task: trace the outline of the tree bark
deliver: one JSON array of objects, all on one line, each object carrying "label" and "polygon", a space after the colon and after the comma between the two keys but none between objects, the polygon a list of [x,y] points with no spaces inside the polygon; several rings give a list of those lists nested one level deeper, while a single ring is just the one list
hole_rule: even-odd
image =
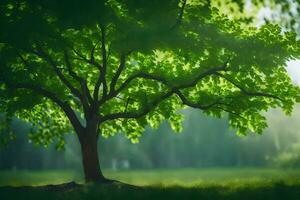
[{"label": "tree bark", "polygon": [[96,131],[91,133],[89,132],[84,134],[79,138],[81,146],[82,158],[82,163],[84,171],[85,179],[86,182],[105,182],[106,180],[104,177],[100,168],[100,164],[98,154],[97,145],[98,141],[98,137]]}]

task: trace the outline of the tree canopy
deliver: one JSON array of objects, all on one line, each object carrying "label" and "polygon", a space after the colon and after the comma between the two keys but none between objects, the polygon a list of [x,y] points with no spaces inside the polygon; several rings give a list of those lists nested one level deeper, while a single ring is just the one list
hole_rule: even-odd
[{"label": "tree canopy", "polygon": [[170,0],[166,1],[154,0],[91,0],[87,1],[73,0],[61,0],[41,1],[33,0],[21,1],[3,0],[0,4],[0,25],[2,30],[0,34],[0,111],[5,113],[7,123],[13,115],[34,125],[30,138],[38,143],[47,145],[57,139],[59,146],[63,146],[63,134],[73,129],[78,133],[89,126],[91,121],[96,120],[97,131],[104,136],[109,136],[122,131],[132,142],[137,142],[146,125],[157,127],[165,119],[169,121],[173,129],[180,131],[182,118],[178,110],[187,106],[203,110],[208,115],[219,117],[228,115],[229,124],[241,134],[245,134],[249,130],[259,133],[267,126],[265,118],[261,112],[276,107],[281,107],[286,113],[290,113],[294,104],[299,98],[299,89],[293,85],[285,69],[287,60],[299,58],[300,52],[300,43],[296,39],[296,34],[292,32],[283,33],[278,25],[267,24],[259,28],[250,27],[241,20],[228,18],[208,1],[194,0]]}]

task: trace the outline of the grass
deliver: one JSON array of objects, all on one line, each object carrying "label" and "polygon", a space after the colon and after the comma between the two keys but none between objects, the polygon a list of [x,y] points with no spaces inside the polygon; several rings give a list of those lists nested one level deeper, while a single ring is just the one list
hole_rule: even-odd
[{"label": "grass", "polygon": [[[121,186],[106,186],[89,184],[81,188],[65,192],[46,191],[32,188],[22,188],[4,187],[0,188],[0,198],[7,199],[100,199],[204,199],[208,199],[212,200],[217,199],[265,199],[263,200],[291,199],[300,200],[300,170],[286,170],[272,169],[250,168],[212,168],[208,169],[185,169],[163,170],[149,170],[127,171],[104,171],[107,177],[143,187],[134,189]],[[57,184],[74,180],[78,182],[82,182],[82,177],[78,175],[73,171],[18,171],[14,172],[6,171],[0,171],[0,186],[11,186]]]},{"label": "grass", "polygon": [[75,171],[69,170],[58,170],[36,171],[29,171],[24,170],[20,171],[0,171],[0,186],[38,186],[52,184],[59,184],[72,181],[81,182],[82,182],[82,177],[78,175]]},{"label": "grass", "polygon": [[113,179],[121,180],[121,181],[135,185],[146,186],[152,185],[171,186],[175,186],[192,187],[202,185],[206,186],[209,185],[219,185],[223,186],[236,184],[250,184],[260,182],[260,183],[277,182],[283,181],[286,183],[292,183],[300,181],[300,170],[296,170],[292,169],[288,170],[273,169],[257,168],[210,168],[206,169],[184,169],[162,170],[140,171],[136,171],[106,172],[107,176]]},{"label": "grass", "polygon": [[[283,182],[288,184],[292,184],[299,181],[300,183],[300,169],[287,169],[283,170],[279,169],[259,168],[209,168],[205,169],[181,169],[139,170],[117,171],[103,170],[106,177],[134,185],[143,186],[179,186],[188,187],[214,185],[226,186],[227,184],[234,185],[259,183],[278,182]],[[83,183],[83,177],[74,171],[70,170],[51,170],[46,171],[0,171],[0,186],[35,186],[51,184],[58,184],[73,181],[80,183]]]}]

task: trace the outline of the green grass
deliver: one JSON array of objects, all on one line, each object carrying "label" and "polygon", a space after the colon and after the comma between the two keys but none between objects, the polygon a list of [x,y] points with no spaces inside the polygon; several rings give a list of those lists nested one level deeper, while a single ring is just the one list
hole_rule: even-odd
[{"label": "green grass", "polygon": [[[122,187],[94,185],[90,184],[78,189],[65,192],[43,191],[32,188],[20,188],[4,187],[0,188],[0,200],[4,195],[5,199],[70,199],[165,199],[207,199],[211,200],[218,199],[254,199],[273,200],[300,199],[300,170],[291,169],[287,170],[254,168],[211,168],[207,169],[190,169],[156,170],[115,171],[104,171],[105,175],[110,178],[116,179],[128,183],[144,187],[137,189]],[[80,183],[83,181],[82,177],[73,171],[18,171],[14,172],[6,171],[0,171],[0,186],[11,186],[57,184],[74,180]]]},{"label": "green grass", "polygon": [[[229,184],[232,185],[260,183],[279,182],[290,184],[300,181],[300,169],[289,169],[283,170],[279,169],[259,168],[210,168],[206,169],[178,169],[156,170],[139,170],[117,171],[103,170],[106,177],[139,186],[176,186],[191,187],[205,185],[203,186],[212,185],[220,185],[225,186]],[[58,184],[66,182],[75,181],[79,183],[83,183],[83,177],[75,171],[69,170],[49,170],[47,171],[0,171],[0,186],[34,186],[50,184]]]},{"label": "green grass", "polygon": [[0,171],[0,186],[38,186],[52,184],[59,184],[72,181],[80,182],[82,181],[82,177],[78,175],[75,171],[69,170],[58,170],[36,171],[27,171],[24,170],[20,171]]},{"label": "green grass", "polygon": [[260,183],[277,182],[294,183],[300,181],[300,170],[296,170],[292,169],[288,170],[273,169],[255,168],[211,168],[207,169],[184,169],[162,170],[140,171],[129,171],[113,172],[107,171],[106,174],[109,178],[120,180],[124,182],[136,185],[145,186],[153,185],[170,186],[175,186],[173,185],[188,187],[192,187],[202,185],[206,186],[209,185],[220,185],[225,186],[229,184],[231,185],[238,184],[247,184]]}]

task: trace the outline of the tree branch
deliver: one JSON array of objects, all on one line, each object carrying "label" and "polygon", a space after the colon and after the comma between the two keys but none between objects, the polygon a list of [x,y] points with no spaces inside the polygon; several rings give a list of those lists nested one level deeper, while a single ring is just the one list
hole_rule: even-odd
[{"label": "tree branch", "polygon": [[96,82],[94,88],[93,92],[93,96],[92,98],[90,91],[89,93],[89,97],[88,97],[93,103],[94,104],[93,107],[97,107],[97,105],[96,105],[98,101],[99,95],[99,91],[101,84],[101,80],[103,72],[103,66],[99,63],[96,62],[94,57],[95,49],[97,45],[96,43],[91,50],[90,55],[90,59],[87,58],[78,52],[75,48],[71,47],[70,47],[77,56],[78,56],[79,60],[85,61],[86,63],[94,66],[99,70],[99,74]]},{"label": "tree branch", "polygon": [[92,64],[91,59],[86,58],[86,57],[77,51],[74,47],[70,46],[71,50],[81,59],[78,59],[87,62],[85,63]]},{"label": "tree branch", "polygon": [[241,115],[241,114],[236,112],[229,109],[227,109],[223,107],[217,107],[220,109],[228,113],[236,116],[246,121],[248,121],[248,119],[247,119]]},{"label": "tree branch", "polygon": [[175,24],[171,27],[171,30],[175,29],[181,22],[183,17],[184,11],[187,1],[188,0],[183,0],[182,5],[180,9],[178,17]]},{"label": "tree branch", "polygon": [[40,48],[38,51],[34,51],[32,52],[41,58],[48,62],[53,69],[56,74],[63,84],[70,90],[72,94],[76,96],[80,99],[82,100],[82,96],[78,90],[70,83],[60,70],[57,65],[52,58],[43,51]]},{"label": "tree branch", "polygon": [[95,63],[95,59],[94,55],[97,44],[97,43],[94,45],[93,46],[90,53],[90,63]]},{"label": "tree branch", "polygon": [[143,72],[139,72],[131,76],[123,82],[119,88],[108,94],[109,95],[105,98],[103,98],[99,101],[98,106],[103,104],[104,103],[108,100],[116,96],[129,85],[132,81],[136,79],[141,78],[152,80],[154,80],[160,82],[168,87],[173,90],[174,89],[182,89],[192,87],[196,85],[198,81],[209,75],[211,75],[218,71],[221,71],[226,70],[227,64],[226,62],[223,66],[212,68],[202,73],[195,77],[195,79],[190,82],[175,86],[171,85],[162,77],[161,77]]},{"label": "tree branch", "polygon": [[14,83],[10,84],[6,83],[7,86],[13,89],[28,89],[33,91],[49,99],[58,105],[64,112],[70,121],[77,134],[81,134],[83,130],[83,127],[80,122],[72,108],[65,102],[60,99],[53,93],[39,86],[33,85],[34,84],[20,83]]},{"label": "tree branch", "polygon": [[115,92],[114,94],[118,94],[128,86],[134,79],[141,78],[149,79],[158,81],[171,88],[182,89],[192,87],[196,85],[200,80],[209,75],[211,75],[218,71],[221,71],[226,69],[226,65],[224,66],[223,66],[212,68],[196,76],[192,81],[175,86],[171,86],[164,78],[154,75],[142,72],[136,73],[138,74],[133,75],[126,80],[124,82]]},{"label": "tree branch", "polygon": [[194,103],[188,100],[179,90],[175,90],[174,93],[176,93],[181,100],[183,104],[189,106],[193,108],[197,108],[203,110],[205,110],[211,108],[216,105],[227,105],[224,103],[220,102],[220,100],[216,100],[216,101],[210,104],[204,105],[198,103]]},{"label": "tree branch", "polygon": [[163,84],[168,87],[170,91],[163,95],[159,97],[150,104],[154,106],[149,106],[141,111],[135,112],[124,112],[116,113],[102,117],[101,116],[101,121],[110,120],[120,118],[137,118],[145,115],[151,111],[155,107],[163,100],[169,97],[174,94],[177,94],[184,104],[192,107],[196,107],[202,109],[207,109],[213,106],[219,104],[223,104],[218,101],[211,104],[205,105],[196,104],[188,101],[182,94],[179,89],[183,89],[195,86],[198,82],[200,80],[209,75],[215,74],[215,72],[226,70],[227,61],[223,66],[212,68],[196,76],[196,78],[189,82],[177,86],[170,84],[167,80],[162,77],[156,75],[140,72],[136,74],[131,76],[116,90],[108,95],[106,99],[101,99],[100,104],[101,104],[117,95],[124,89],[134,80],[138,78],[142,78],[157,81]]},{"label": "tree branch", "polygon": [[114,92],[115,88],[115,86],[118,80],[120,75],[124,69],[125,67],[125,61],[126,63],[125,57],[126,59],[125,54],[122,53],[120,57],[120,64],[115,74],[112,79],[110,86],[110,94]]},{"label": "tree branch", "polygon": [[261,92],[252,92],[248,91],[240,85],[230,78],[225,76],[226,75],[220,74],[222,73],[215,72],[214,74],[220,77],[221,77],[229,82],[239,89],[242,93],[248,96],[253,96],[266,97],[275,99],[279,100],[283,102],[284,100],[281,98],[275,95],[267,93]]},{"label": "tree branch", "polygon": [[101,35],[101,40],[102,48],[101,46],[102,58],[102,66],[100,66],[99,71],[99,75],[96,83],[94,89],[94,100],[98,102],[99,94],[100,85],[103,84],[103,98],[105,98],[107,94],[107,85],[105,75],[106,77],[107,61],[107,54],[105,44],[106,46],[105,28],[106,27],[102,26],[100,27]]},{"label": "tree branch", "polygon": [[82,91],[83,92],[86,104],[91,103],[93,101],[89,90],[87,86],[87,81],[81,77],[79,76],[73,71],[71,63],[69,59],[69,55],[67,51],[64,51],[64,57],[67,68],[70,76],[72,77],[81,85]]},{"label": "tree branch", "polygon": [[[145,115],[151,111],[163,100],[169,97],[175,93],[181,100],[183,104],[194,108],[198,108],[203,110],[211,108],[218,105],[222,105],[229,106],[227,104],[218,100],[209,104],[205,105],[197,103],[194,103],[188,100],[179,90],[195,86],[200,80],[209,75],[217,75],[222,77],[229,81],[242,91],[245,94],[249,96],[261,96],[274,98],[282,101],[282,99],[274,95],[258,92],[251,92],[247,91],[236,83],[219,73],[219,71],[225,71],[227,66],[227,61],[223,66],[212,68],[196,76],[196,78],[189,82],[178,85],[174,85],[170,84],[167,80],[162,77],[156,75],[140,72],[136,74],[129,77],[118,89],[113,92],[109,94],[107,100],[117,95],[124,89],[134,80],[138,78],[142,78],[157,81],[163,84],[171,90],[150,103],[151,106],[147,106],[143,110],[134,112],[121,112],[108,115],[101,118],[102,123],[104,121],[111,120],[119,118],[137,118],[141,117]],[[220,109],[225,111],[234,115],[238,115],[240,117],[237,113],[228,111],[225,107],[219,107]]]},{"label": "tree branch", "polygon": [[[86,63],[94,66],[98,69],[102,67],[101,64],[97,63],[94,58],[91,57],[90,59],[87,58],[79,52],[73,47],[70,46],[71,50],[75,53],[76,56],[77,54],[77,58],[73,58],[75,59],[82,60],[80,61],[85,61]],[[92,55],[92,51],[91,49],[91,53]]]},{"label": "tree branch", "polygon": [[198,103],[198,104],[189,101],[180,91],[176,89],[172,89],[166,93],[162,95],[161,95],[147,105],[143,106],[144,109],[134,112],[126,112],[127,110],[127,104],[124,112],[115,113],[107,115],[101,118],[101,122],[107,121],[108,120],[112,120],[121,118],[125,119],[132,118],[139,118],[144,116],[155,109],[159,103],[168,98],[174,94],[177,94],[178,96],[181,100],[183,104],[191,107],[196,108],[203,110],[205,110],[211,108],[216,105],[226,105],[226,104],[221,102],[218,100],[210,104],[204,105]]},{"label": "tree branch", "polygon": [[125,119],[134,118],[138,118],[142,117],[146,115],[153,110],[154,110],[159,103],[164,100],[173,95],[173,91],[168,91],[168,92],[158,97],[153,101],[147,105],[143,106],[143,109],[135,112],[122,112],[110,114],[102,117],[100,117],[100,121],[102,122],[110,120],[118,119],[122,118]]},{"label": "tree branch", "polygon": [[68,71],[70,76],[72,77],[80,84],[82,83],[83,79],[80,77],[73,71],[71,63],[69,59],[69,55],[67,51],[65,49],[64,54],[64,58],[67,68]]},{"label": "tree branch", "polygon": [[48,62],[53,69],[57,76],[66,87],[70,90],[73,95],[80,99],[80,100],[82,104],[85,115],[87,115],[89,112],[89,107],[88,103],[78,89],[73,86],[67,79],[63,74],[54,61],[51,57],[40,48],[36,51],[33,50],[34,55],[35,54],[46,61],[47,62]]}]

